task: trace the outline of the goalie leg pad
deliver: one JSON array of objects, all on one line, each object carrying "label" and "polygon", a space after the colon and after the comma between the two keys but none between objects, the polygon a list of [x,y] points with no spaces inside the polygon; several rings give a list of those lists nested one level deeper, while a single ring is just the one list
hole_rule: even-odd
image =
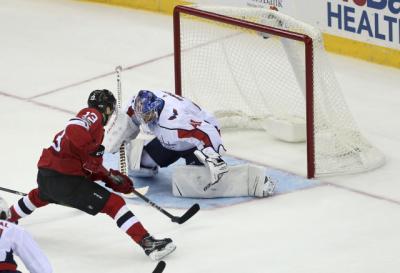
[{"label": "goalie leg pad", "polygon": [[158,168],[157,164],[151,157],[144,149],[144,139],[133,139],[127,146],[128,163],[129,175],[136,177],[154,177],[158,172]]},{"label": "goalie leg pad", "polygon": [[251,164],[244,164],[242,165],[230,166],[228,171],[221,179],[221,181],[214,185],[206,191],[204,191],[204,187],[210,182],[210,174],[207,168],[202,166],[177,166],[174,170],[172,178],[173,192],[175,196],[198,198],[234,197],[247,196],[252,196],[263,197],[264,195],[265,168],[264,167]]},{"label": "goalie leg pad", "polygon": [[126,145],[126,151],[128,162],[128,166],[129,170],[139,170],[141,165],[141,159],[145,140],[141,139],[135,139],[131,141]]}]

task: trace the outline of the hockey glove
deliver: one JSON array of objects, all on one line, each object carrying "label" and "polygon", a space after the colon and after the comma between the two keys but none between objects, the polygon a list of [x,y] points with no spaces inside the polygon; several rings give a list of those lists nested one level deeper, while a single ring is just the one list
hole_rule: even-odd
[{"label": "hockey glove", "polygon": [[104,146],[100,145],[97,150],[91,153],[87,156],[86,160],[83,164],[83,169],[93,178],[90,180],[102,180],[105,178],[104,177],[108,176],[108,172],[104,167],[102,164],[103,162]]},{"label": "hockey glove", "polygon": [[98,158],[103,156],[104,155],[105,147],[103,145],[99,145],[99,147],[94,152],[90,153],[91,156],[96,157]]},{"label": "hockey glove", "polygon": [[211,186],[219,182],[222,177],[228,170],[227,164],[225,162],[217,152],[211,147],[206,147],[205,149],[199,150],[194,151],[194,153],[199,160],[206,166],[209,168],[211,176],[211,182],[204,188],[204,192],[205,191]]},{"label": "hockey glove", "polygon": [[127,176],[123,174],[117,170],[110,169],[109,175],[102,180],[106,183],[106,186],[117,192],[119,192],[127,194],[132,192],[134,188],[132,180]]}]

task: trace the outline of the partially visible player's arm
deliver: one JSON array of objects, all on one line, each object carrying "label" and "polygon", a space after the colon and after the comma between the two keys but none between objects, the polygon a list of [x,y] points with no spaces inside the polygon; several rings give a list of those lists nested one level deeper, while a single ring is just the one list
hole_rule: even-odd
[{"label": "partially visible player's arm", "polygon": [[179,140],[183,140],[195,146],[200,150],[204,148],[211,147],[218,153],[219,153],[225,150],[222,144],[221,136],[218,128],[211,124],[205,121],[199,121],[194,118],[187,118],[186,121],[176,125],[177,131],[177,136]]},{"label": "partially visible player's arm", "polygon": [[99,145],[96,150],[93,151],[91,141],[88,142],[88,134],[85,130],[78,126],[74,125],[66,130],[66,134],[74,145],[81,149],[81,158],[83,163],[83,167],[86,171],[90,180],[101,180],[105,182],[106,186],[112,189],[117,192],[128,193],[132,192],[133,188],[133,183],[128,177],[117,170],[107,170],[103,165],[103,159],[104,147],[103,145]]},{"label": "partially visible player's arm", "polygon": [[98,179],[103,180],[102,178],[108,175],[108,170],[105,169],[103,165],[103,158],[104,148],[102,145],[96,144],[90,132],[90,128],[89,127],[94,125],[88,124],[84,119],[77,118],[70,120],[65,130],[65,137],[69,140],[71,144],[74,148],[74,152],[78,155],[82,163],[82,167],[90,174],[95,175]]},{"label": "partially visible player's arm", "polygon": [[87,160],[90,154],[96,151],[99,147],[99,143],[96,142],[94,136],[92,135],[93,127],[100,126],[101,120],[100,116],[93,112],[91,115],[91,122],[87,118],[81,117],[78,113],[78,116],[74,118],[69,121],[65,130],[65,136],[72,144],[75,148],[75,152],[79,155],[83,163]]},{"label": "partially visible player's arm", "polygon": [[12,231],[13,241],[13,249],[15,254],[19,256],[30,273],[49,273],[53,272],[50,262],[34,240],[32,239],[31,235],[21,228],[17,226],[15,226]]}]

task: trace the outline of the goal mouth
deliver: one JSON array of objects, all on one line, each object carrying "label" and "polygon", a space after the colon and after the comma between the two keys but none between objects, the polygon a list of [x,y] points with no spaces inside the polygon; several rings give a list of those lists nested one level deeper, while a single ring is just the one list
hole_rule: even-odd
[{"label": "goal mouth", "polygon": [[191,7],[177,6],[174,11],[175,82],[176,93],[189,98],[213,113],[220,123],[222,128],[234,128],[264,130],[274,137],[285,142],[307,142],[307,177],[333,175],[366,171],[384,164],[384,156],[361,135],[348,108],[325,52],[322,35],[317,28],[274,10],[262,8],[250,8],[201,6]]}]

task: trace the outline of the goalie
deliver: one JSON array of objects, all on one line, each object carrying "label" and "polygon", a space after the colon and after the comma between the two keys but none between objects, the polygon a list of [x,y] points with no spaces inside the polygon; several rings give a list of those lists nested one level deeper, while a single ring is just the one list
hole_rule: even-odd
[{"label": "goalie", "polygon": [[[158,168],[169,166],[181,158],[185,160],[186,165],[175,167],[172,174],[173,194],[178,196],[204,198],[221,197],[250,196],[264,197],[274,194],[275,183],[265,176],[265,168],[251,164],[245,164],[228,167],[226,163],[221,156],[225,151],[221,138],[218,122],[213,116],[186,98],[166,92],[141,90],[131,101],[123,113],[118,113],[115,121],[109,129],[104,142],[107,151],[113,153],[118,152],[121,145],[126,144],[129,174],[133,176],[146,177],[152,177],[158,174]],[[137,138],[140,131],[140,125],[145,132],[155,136],[151,141],[145,141]]]}]

